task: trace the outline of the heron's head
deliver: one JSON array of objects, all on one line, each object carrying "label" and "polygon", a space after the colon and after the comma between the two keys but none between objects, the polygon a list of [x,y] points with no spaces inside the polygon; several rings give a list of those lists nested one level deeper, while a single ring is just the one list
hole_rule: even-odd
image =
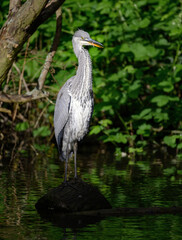
[{"label": "heron's head", "polygon": [[90,38],[90,35],[86,32],[82,30],[77,30],[79,31],[76,31],[73,37],[72,41],[74,49],[76,55],[78,55],[84,45],[86,46],[91,45],[89,46],[94,46],[99,48],[103,48],[103,45],[100,43]]}]

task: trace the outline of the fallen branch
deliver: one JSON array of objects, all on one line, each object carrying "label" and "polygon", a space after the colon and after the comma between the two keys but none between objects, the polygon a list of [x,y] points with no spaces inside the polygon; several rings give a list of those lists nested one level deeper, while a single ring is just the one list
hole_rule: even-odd
[{"label": "fallen branch", "polygon": [[38,91],[38,94],[34,94],[34,93],[30,95],[15,95],[7,94],[3,92],[0,92],[0,102],[13,103],[24,103],[36,100],[43,98],[45,98],[49,96],[49,93],[48,92],[44,92],[36,90]]},{"label": "fallen branch", "polygon": [[129,208],[107,209],[102,209],[98,210],[84,211],[69,213],[61,213],[57,211],[38,211],[41,217],[46,219],[50,221],[56,225],[63,228],[72,228],[76,229],[77,228],[86,227],[87,225],[94,224],[99,221],[108,217],[117,217],[140,216],[164,214],[182,214],[182,207],[171,207],[167,208],[163,207],[150,207],[148,208]]},{"label": "fallen branch", "polygon": [[128,208],[120,208],[104,209],[88,211],[76,212],[72,213],[68,213],[67,215],[71,215],[94,216],[100,216],[104,217],[113,216],[138,215],[143,215],[162,214],[182,214],[182,207],[177,207],[173,206],[175,207],[152,207]]}]

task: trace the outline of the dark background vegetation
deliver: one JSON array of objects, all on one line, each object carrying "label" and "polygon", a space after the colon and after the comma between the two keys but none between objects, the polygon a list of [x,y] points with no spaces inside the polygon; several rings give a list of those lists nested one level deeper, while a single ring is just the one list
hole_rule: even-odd
[{"label": "dark background vegetation", "polygon": [[[89,49],[93,64],[93,83],[95,102],[94,114],[92,119],[90,135],[95,135],[95,139],[105,143],[110,143],[114,145],[117,157],[121,157],[122,152],[131,153],[143,153],[146,146],[167,146],[173,149],[181,159],[182,141],[182,104],[181,95],[182,59],[181,55],[182,31],[182,1],[178,0],[127,0],[123,1],[97,0],[92,1],[86,0],[66,0],[62,7],[62,32],[60,44],[53,61],[43,89],[51,93],[48,98],[19,105],[12,121],[12,114],[16,104],[1,103],[1,108],[8,110],[0,113],[1,125],[1,150],[10,144],[8,140],[15,139],[11,151],[23,150],[29,145],[35,152],[44,151],[48,145],[55,144],[53,124],[54,103],[59,90],[66,80],[75,74],[77,65],[77,60],[73,52],[71,39],[76,29],[82,29],[90,33],[91,37],[104,45],[104,50],[93,48]],[[2,90],[13,94],[17,93],[21,72],[30,91],[35,87],[47,54],[53,41],[56,25],[56,18],[54,14],[43,24],[37,30],[23,47],[12,67],[9,82],[3,84]],[[5,0],[0,2],[0,28],[6,20],[10,1]],[[22,86],[22,94],[27,91],[24,84]]]},{"label": "dark background vegetation", "polygon": [[[77,232],[70,229],[65,230],[40,218],[35,209],[35,204],[39,198],[49,190],[59,185],[63,181],[64,165],[59,159],[54,137],[53,116],[56,97],[59,90],[66,80],[75,74],[78,63],[72,48],[72,36],[77,29],[82,29],[90,33],[91,37],[104,45],[104,49],[89,48],[93,64],[93,82],[95,106],[89,134],[78,147],[78,176],[97,187],[108,200],[113,207],[128,207],[132,208],[157,206],[162,207],[182,206],[182,110],[181,90],[182,66],[181,48],[182,38],[182,0],[86,0],[66,0],[62,6],[62,30],[60,42],[52,63],[44,85],[44,90],[50,93],[49,97],[25,103],[0,103],[0,239],[59,239],[63,238],[76,239],[105,239],[147,239],[169,239],[177,240],[181,239],[181,231],[182,219],[180,214],[133,216],[124,216],[120,218],[111,217]],[[38,29],[23,46],[16,58],[7,78],[3,83],[1,90],[8,94],[18,94],[20,79],[24,78],[21,88],[21,95],[34,89],[55,36],[56,24],[56,14],[53,14],[45,23],[40,25]],[[9,0],[0,0],[0,29],[8,18]],[[74,177],[74,161],[69,161],[69,178]],[[111,148],[116,152],[114,157]]]}]

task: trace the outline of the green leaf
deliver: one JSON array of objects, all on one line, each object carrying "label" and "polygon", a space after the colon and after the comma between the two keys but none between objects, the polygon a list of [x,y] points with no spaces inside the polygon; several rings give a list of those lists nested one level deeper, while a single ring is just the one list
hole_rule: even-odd
[{"label": "green leaf", "polygon": [[109,119],[104,119],[100,121],[99,120],[99,124],[104,127],[108,127],[107,126],[112,124],[112,121]]},{"label": "green leaf", "polygon": [[164,95],[160,95],[155,97],[151,100],[152,103],[156,103],[158,107],[161,107],[166,105],[169,101],[169,96]]},{"label": "green leaf", "polygon": [[22,123],[17,123],[15,128],[17,132],[18,131],[24,131],[28,129],[29,127],[29,123],[27,122],[20,122]]},{"label": "green leaf", "polygon": [[177,145],[177,149],[182,149],[182,142]]},{"label": "green leaf", "polygon": [[182,175],[182,170],[177,170],[177,174],[180,175]]},{"label": "green leaf", "polygon": [[135,61],[143,61],[148,59],[148,53],[146,47],[141,43],[134,43],[130,45],[130,51],[133,52],[133,53],[135,57]]},{"label": "green leaf", "polygon": [[147,45],[149,46],[146,46],[147,56],[150,58],[155,58],[160,52],[160,50],[151,45]]},{"label": "green leaf", "polygon": [[52,170],[59,170],[59,166],[55,164],[49,164],[49,168]]},{"label": "green leaf", "polygon": [[164,175],[169,176],[174,175],[176,172],[176,167],[170,167],[172,168],[167,168],[163,170]]},{"label": "green leaf", "polygon": [[163,140],[165,144],[173,148],[176,147],[176,139],[180,136],[176,135],[171,135],[173,136],[165,136]]},{"label": "green leaf", "polygon": [[144,28],[148,27],[149,23],[150,25],[150,20],[148,18],[144,18],[141,22],[140,20],[140,25],[139,23],[140,28]]},{"label": "green leaf", "polygon": [[34,148],[39,151],[43,152],[48,150],[50,148],[44,144],[40,145],[38,144],[34,144]]},{"label": "green leaf", "polygon": [[42,126],[34,130],[33,131],[33,136],[36,137],[38,136],[43,137],[49,136],[51,133],[51,132],[48,126]]},{"label": "green leaf", "polygon": [[141,125],[138,127],[137,133],[138,135],[142,135],[147,137],[150,136],[151,131],[152,127],[150,124],[147,124],[145,123]]},{"label": "green leaf", "polygon": [[98,48],[94,48],[94,47],[90,49],[89,52],[92,57],[94,57],[98,55],[99,53],[99,49]]},{"label": "green leaf", "polygon": [[169,81],[163,81],[159,83],[159,86],[163,88],[162,89],[166,92],[171,92],[174,88],[173,84]]},{"label": "green leaf", "polygon": [[156,122],[161,122],[162,121],[167,122],[169,120],[169,116],[167,112],[162,112],[162,109],[161,108],[157,108],[155,112],[153,114],[154,118]]},{"label": "green leaf", "polygon": [[50,105],[48,108],[48,112],[50,113],[54,112],[55,106],[56,105]]},{"label": "green leaf", "polygon": [[140,114],[136,115],[132,115],[132,118],[136,120],[140,120],[143,119],[148,120],[152,118],[152,109],[150,108],[146,108],[148,109],[144,109]]},{"label": "green leaf", "polygon": [[132,65],[128,65],[123,69],[126,71],[131,74],[133,74],[137,71],[136,70]]},{"label": "green leaf", "polygon": [[94,126],[92,127],[90,133],[89,131],[89,135],[98,134],[103,130],[103,127],[99,125]]},{"label": "green leaf", "polygon": [[126,144],[127,142],[127,137],[121,133],[116,133],[116,135],[110,135],[103,141],[106,142],[111,142],[122,143]]},{"label": "green leaf", "polygon": [[128,94],[132,99],[136,99],[138,97],[140,90],[141,86],[141,82],[138,80],[137,80],[133,82],[134,83],[130,85],[128,90]]}]

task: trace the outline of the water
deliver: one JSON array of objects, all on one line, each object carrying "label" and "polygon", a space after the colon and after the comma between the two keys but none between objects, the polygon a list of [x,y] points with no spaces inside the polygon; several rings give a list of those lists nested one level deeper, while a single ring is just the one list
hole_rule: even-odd
[{"label": "water", "polygon": [[[38,199],[46,193],[49,189],[59,185],[61,183],[64,169],[62,164],[57,159],[57,153],[52,147],[46,154],[35,155],[33,152],[19,154],[8,164],[8,158],[2,160],[2,165],[0,171],[0,240],[39,239],[51,240],[70,239],[113,239],[123,240],[128,239],[144,240],[162,239],[178,240],[182,239],[182,215],[176,214],[141,215],[114,217],[110,217],[87,224],[82,228],[68,227],[62,227],[62,222],[52,222],[40,217],[34,206]],[[145,157],[135,158],[135,160],[125,158],[121,160],[116,160],[112,153],[107,152],[99,153],[97,147],[93,148],[83,148],[78,156],[79,160],[78,165],[78,174],[85,181],[96,185],[112,205],[114,207],[142,207],[161,206],[165,207],[176,206],[182,206],[182,187],[181,162],[175,159],[171,158],[166,159],[162,156]],[[69,174],[73,177],[73,162],[69,166]]]}]

